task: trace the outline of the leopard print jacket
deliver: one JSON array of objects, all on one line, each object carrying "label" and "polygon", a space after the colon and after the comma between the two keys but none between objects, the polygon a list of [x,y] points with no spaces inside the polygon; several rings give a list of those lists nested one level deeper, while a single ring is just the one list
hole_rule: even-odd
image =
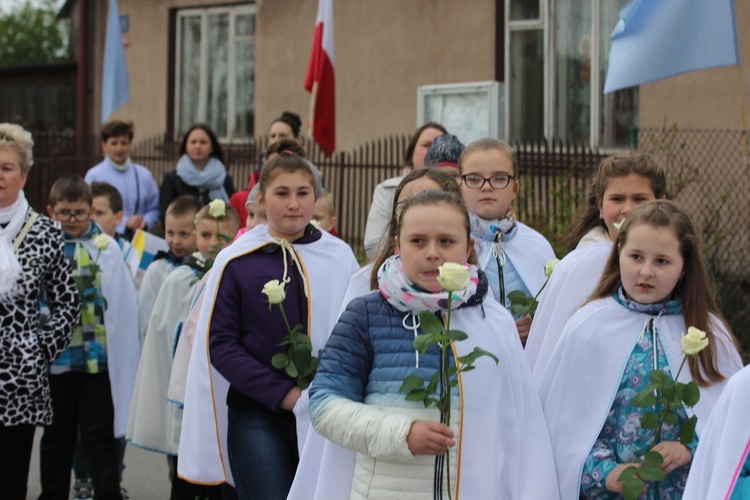
[{"label": "leopard print jacket", "polygon": [[[18,282],[18,292],[13,303],[0,303],[0,424],[6,426],[27,424],[38,425],[47,425],[52,423],[52,410],[48,374],[49,366],[65,348],[71,337],[75,326],[79,318],[80,304],[70,265],[65,257],[62,230],[59,223],[40,215],[27,233],[16,253],[23,272]],[[49,300],[50,316],[43,326],[41,322],[40,297],[43,289]],[[29,209],[27,219],[33,212]]]}]

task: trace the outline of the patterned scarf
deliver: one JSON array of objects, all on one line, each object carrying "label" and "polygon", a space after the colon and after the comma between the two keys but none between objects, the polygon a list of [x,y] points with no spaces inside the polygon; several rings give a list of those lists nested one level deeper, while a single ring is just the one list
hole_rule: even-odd
[{"label": "patterned scarf", "polygon": [[[384,262],[378,272],[379,289],[382,296],[395,308],[400,311],[417,313],[425,311],[435,312],[447,309],[449,291],[444,291],[433,293],[424,291],[416,287],[405,274],[400,256],[396,255],[391,257]],[[478,267],[467,263],[470,274],[470,281],[466,288],[453,292],[451,306],[452,310],[456,309],[468,301],[476,294],[479,281]]]},{"label": "patterned scarf", "polygon": [[630,300],[625,295],[624,289],[621,285],[613,295],[616,302],[630,310],[651,315],[652,316],[680,314],[682,311],[682,301],[680,297],[674,299],[663,303],[644,304]]},{"label": "patterned scarf", "polygon": [[508,208],[503,219],[486,220],[471,212],[469,213],[471,232],[472,235],[485,241],[489,241],[493,242],[497,240],[497,236],[500,235],[500,241],[506,241],[513,237],[516,231],[512,231],[517,227],[517,220],[514,212],[512,208]]}]

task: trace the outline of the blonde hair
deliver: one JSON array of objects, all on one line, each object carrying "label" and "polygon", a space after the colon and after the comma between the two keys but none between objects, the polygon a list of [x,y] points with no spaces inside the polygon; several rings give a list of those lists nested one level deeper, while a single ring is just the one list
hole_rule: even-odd
[{"label": "blonde hair", "polygon": [[488,137],[486,138],[479,139],[469,144],[464,150],[459,159],[458,166],[460,174],[463,174],[463,166],[466,160],[471,154],[482,151],[486,151],[497,150],[507,154],[511,159],[513,170],[513,176],[517,176],[517,161],[516,154],[517,148],[509,143],[503,140]]},{"label": "blonde hair", "polygon": [[0,148],[12,149],[18,153],[20,169],[23,174],[27,174],[33,164],[33,149],[34,143],[31,133],[19,125],[8,123],[0,123]]}]

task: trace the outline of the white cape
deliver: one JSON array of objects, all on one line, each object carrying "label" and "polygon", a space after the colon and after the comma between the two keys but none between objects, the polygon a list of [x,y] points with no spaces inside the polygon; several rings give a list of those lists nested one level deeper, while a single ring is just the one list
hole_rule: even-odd
[{"label": "white cape", "polygon": [[[522,223],[517,222],[518,229],[515,235],[505,244],[505,254],[516,270],[531,294],[535,296],[547,280],[544,271],[546,262],[555,258],[554,251],[549,243],[541,234]],[[485,270],[492,255],[492,244],[475,237],[475,248],[481,269]]]},{"label": "white cape", "polygon": [[[462,376],[462,417],[459,445],[459,477],[452,477],[452,485],[458,488],[457,499],[557,499],[557,480],[548,436],[539,400],[535,394],[528,367],[522,360],[522,351],[514,321],[508,312],[496,301],[488,299],[483,306],[458,310],[452,315],[454,327],[470,334],[469,339],[455,344],[461,356],[480,346],[501,358],[498,366],[488,358],[477,361],[477,369]],[[350,497],[356,457],[355,451],[340,447],[316,434],[321,441],[315,453],[308,439],[289,499],[344,500]],[[482,379],[493,383],[471,383]]]},{"label": "white cape", "polygon": [[732,377],[727,384],[708,420],[692,463],[684,495],[682,500],[729,499],[750,450],[750,365]]},{"label": "white cape", "polygon": [[[182,427],[178,459],[178,475],[188,481],[201,484],[233,483],[226,447],[227,419],[226,395],[230,385],[210,363],[208,338],[212,312],[218,285],[225,267],[232,259],[250,253],[272,242],[267,225],[261,225],[247,232],[218,254],[204,291],[205,297],[201,310],[188,369]],[[351,249],[341,240],[321,230],[321,238],[316,242],[294,246],[308,278],[310,310],[308,329],[314,352],[322,349],[337,318],[339,307],[350,277],[359,267]],[[305,433],[309,426],[306,390],[295,407],[299,443],[305,443]]]},{"label": "white cape", "polygon": [[[135,286],[116,241],[110,237],[109,246],[99,254],[98,263],[101,270],[102,295],[106,301],[107,307],[104,312],[104,323],[106,332],[107,364],[115,413],[114,428],[115,437],[122,437],[126,434],[127,423],[140,355],[139,320],[139,311]],[[94,245],[93,239],[81,240],[94,260],[99,251]]]},{"label": "white cape", "polygon": [[613,246],[611,242],[591,244],[578,248],[563,258],[556,266],[547,285],[540,295],[538,306],[524,351],[531,368],[535,382],[538,382],[559,339],[566,321],[584,304],[597,285]]},{"label": "white cape", "polygon": [[[612,297],[591,302],[577,311],[566,324],[561,338],[554,351],[541,381],[539,390],[552,442],[560,485],[560,496],[564,499],[578,499],[579,485],[585,460],[600,432],[618,389],[624,369],[649,315],[632,311],[620,305]],[[659,316],[655,323],[669,363],[671,374],[676,374],[682,359],[680,344],[681,334],[686,331],[683,315]],[[742,368],[741,361],[730,336],[715,317],[712,325],[716,334],[717,363],[720,373],[728,377]],[[701,397],[693,412],[698,416],[697,433],[700,438],[708,417],[726,383],[722,382],[701,389]],[[686,383],[693,380],[687,367],[680,374],[679,381]]]},{"label": "white cape", "polygon": [[198,281],[195,271],[188,266],[179,266],[166,277],[153,305],[151,317],[149,321],[142,351],[128,425],[127,439],[134,445],[149,450],[173,455],[177,455],[180,435],[181,409],[177,406],[168,402],[167,395],[172,366],[174,346],[178,326],[186,319],[192,302],[193,287]]}]

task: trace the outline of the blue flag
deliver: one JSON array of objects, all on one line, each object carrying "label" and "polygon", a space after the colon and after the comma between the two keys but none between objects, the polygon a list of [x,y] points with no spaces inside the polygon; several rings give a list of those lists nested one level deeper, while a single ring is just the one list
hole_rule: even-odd
[{"label": "blue flag", "polygon": [[121,26],[118,11],[117,0],[110,0],[106,34],[102,81],[102,100],[101,104],[102,110],[101,119],[103,123],[121,106],[130,99],[130,90],[124,48],[122,42]]},{"label": "blue flag", "polygon": [[619,11],[619,21],[611,36],[611,48],[609,56],[609,64],[604,90],[604,94],[670,77],[685,72],[728,65],[737,65],[739,60],[734,7],[734,0],[632,0]]}]

